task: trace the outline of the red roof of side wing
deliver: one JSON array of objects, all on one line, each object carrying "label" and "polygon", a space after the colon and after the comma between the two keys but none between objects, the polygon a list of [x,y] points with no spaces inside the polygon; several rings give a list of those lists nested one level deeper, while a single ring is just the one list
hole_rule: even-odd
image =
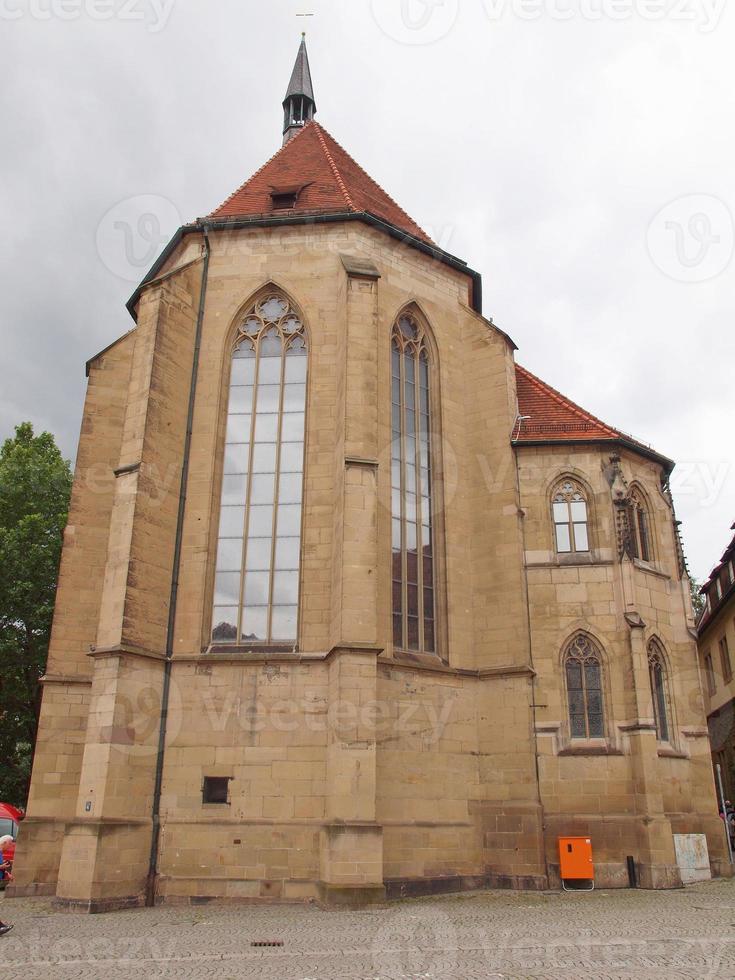
[{"label": "red roof of side wing", "polygon": [[[218,219],[234,218],[271,214],[306,214],[344,212],[367,212],[428,244],[434,244],[429,237],[317,122],[311,121],[253,176],[208,217]],[[292,193],[297,189],[298,195],[294,206],[287,210],[274,210],[273,193]]]},{"label": "red roof of side wing", "polygon": [[668,469],[674,468],[672,462],[645,444],[603,422],[520,365],[515,364],[516,380],[520,419],[514,432],[514,443],[581,442],[611,442],[622,443],[661,463]]}]

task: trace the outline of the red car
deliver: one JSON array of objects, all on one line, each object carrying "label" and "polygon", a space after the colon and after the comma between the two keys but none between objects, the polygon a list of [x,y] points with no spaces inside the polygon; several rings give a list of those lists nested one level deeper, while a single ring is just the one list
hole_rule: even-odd
[{"label": "red car", "polygon": [[[18,824],[25,816],[24,812],[9,804],[0,803],[0,837],[7,835],[11,835],[15,841],[18,831]],[[14,857],[15,849],[14,843],[6,853],[6,859],[12,861]]]}]

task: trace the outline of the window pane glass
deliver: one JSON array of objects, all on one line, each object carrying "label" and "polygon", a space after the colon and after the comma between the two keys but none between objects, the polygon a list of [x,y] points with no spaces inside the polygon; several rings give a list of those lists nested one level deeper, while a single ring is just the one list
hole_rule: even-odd
[{"label": "window pane glass", "polygon": [[279,479],[279,503],[301,503],[303,488],[303,479],[301,474],[288,474],[282,473]]},{"label": "window pane glass", "polygon": [[418,616],[419,609],[418,608],[418,586],[413,584],[408,584],[407,589],[407,602],[408,612],[410,616]]},{"label": "window pane glass", "polygon": [[582,690],[582,670],[580,662],[575,661],[568,662],[566,667],[567,677],[567,686],[570,691]]},{"label": "window pane glass", "polygon": [[276,385],[267,385],[263,384],[258,386],[257,393],[257,413],[278,413],[280,405],[280,386]]},{"label": "window pane glass", "polygon": [[601,683],[600,668],[598,663],[590,661],[585,664],[585,684],[588,691],[599,691],[601,688]]},{"label": "window pane glass", "polygon": [[298,572],[294,571],[280,571],[275,573],[274,580],[273,599],[274,605],[286,605],[291,606],[296,605],[298,601],[299,579]]},{"label": "window pane glass", "polygon": [[289,350],[286,357],[285,374],[285,380],[289,383],[304,383],[306,379],[307,367],[307,362],[305,357],[301,356],[296,353]]},{"label": "window pane glass", "polygon": [[407,616],[408,634],[408,649],[413,650],[418,650],[419,646],[419,633],[418,618],[410,616]]},{"label": "window pane glass", "polygon": [[303,443],[284,443],[281,448],[281,456],[280,467],[281,473],[301,473],[303,469],[304,455],[304,450]]},{"label": "window pane glass", "polygon": [[231,373],[231,386],[234,388],[238,386],[248,386],[254,384],[255,368],[255,360],[253,356],[245,358],[233,357]]},{"label": "window pane glass", "polygon": [[246,387],[232,387],[230,390],[230,396],[228,410],[229,414],[251,414],[253,407],[253,389],[250,385]]},{"label": "window pane glass", "polygon": [[587,528],[587,524],[574,524],[574,531],[575,547],[577,552],[585,552],[589,550],[589,546]]},{"label": "window pane glass", "polygon": [[252,478],[250,500],[251,505],[261,505],[273,503],[275,491],[275,474],[254,474]]},{"label": "window pane glass", "polygon": [[296,536],[300,534],[301,520],[301,505],[280,505],[278,509],[277,532],[279,537],[285,537]]},{"label": "window pane glass", "polygon": [[304,429],[305,417],[303,413],[290,413],[283,416],[282,435],[282,440],[286,443],[296,442],[301,443],[304,438]]},{"label": "window pane glass", "polygon": [[594,714],[590,714],[588,719],[589,727],[589,738],[600,738],[604,737],[604,731],[602,715]]},{"label": "window pane glass", "polygon": [[279,416],[276,414],[261,414],[259,413],[256,418],[255,433],[255,443],[276,443],[278,432],[278,420]]},{"label": "window pane glass", "polygon": [[283,606],[273,606],[272,632],[272,638],[275,640],[292,640],[296,638],[297,630],[297,621],[298,607],[295,605]]},{"label": "window pane glass", "polygon": [[224,572],[217,573],[215,577],[215,605],[233,605],[237,603],[240,585],[240,574],[238,570],[238,573]]},{"label": "window pane glass", "polygon": [[271,558],[271,547],[272,543],[270,538],[264,539],[252,539],[248,541],[246,557],[246,568],[248,571],[253,570],[265,570],[270,568]]},{"label": "window pane glass", "polygon": [[288,413],[295,412],[303,412],[306,404],[306,386],[303,384],[286,384],[284,390],[284,397],[283,401],[284,407],[284,412]]},{"label": "window pane glass", "polygon": [[249,444],[235,444],[226,446],[225,451],[224,474],[229,474],[246,473],[248,470],[249,448]]},{"label": "window pane glass", "polygon": [[223,476],[221,504],[226,505],[231,505],[244,504],[246,499],[247,481],[247,476],[244,474],[227,476]]},{"label": "window pane glass", "polygon": [[392,548],[400,552],[401,544],[401,524],[400,519],[394,518],[392,521]]},{"label": "window pane glass", "polygon": [[249,442],[251,429],[251,415],[230,415],[227,421],[226,440],[226,444],[241,443]]},{"label": "window pane glass", "polygon": [[237,637],[237,607],[222,607],[214,606],[212,622],[213,623],[212,634],[212,639],[216,642],[234,642]]},{"label": "window pane glass", "polygon": [[297,536],[290,538],[278,538],[276,542],[275,567],[280,570],[287,569],[298,569],[299,565],[300,547],[300,540]]},{"label": "window pane glass", "polygon": [[556,529],[557,551],[561,553],[571,552],[571,546],[570,529],[568,525],[564,524],[557,524]]},{"label": "window pane glass", "polygon": [[243,593],[243,601],[246,606],[250,606],[267,605],[269,600],[270,576],[270,572],[248,572],[245,577],[245,581]]},{"label": "window pane glass", "polygon": [[570,717],[571,738],[585,738],[586,736],[584,715],[572,714]]},{"label": "window pane glass", "polygon": [[254,445],[253,452],[253,473],[274,473],[276,461],[276,443],[262,443]]},{"label": "window pane glass", "polygon": [[402,631],[402,615],[399,613],[393,615],[393,642],[395,646],[400,648],[403,646]]},{"label": "window pane glass", "polygon": [[227,506],[221,508],[219,534],[220,537],[242,537],[244,528],[245,506],[239,506],[233,507]]},{"label": "window pane glass", "polygon": [[274,509],[272,505],[264,506],[256,505],[250,507],[248,534],[250,539],[255,538],[271,538],[273,531],[273,511]]},{"label": "window pane glass", "polygon": [[218,543],[218,550],[216,568],[219,571],[240,571],[242,565],[243,549],[243,542],[242,538],[221,538]]},{"label": "window pane glass", "polygon": [[553,507],[554,515],[554,519],[556,523],[566,523],[569,519],[568,505],[565,503],[554,503]]},{"label": "window pane glass", "polygon": [[258,370],[258,386],[265,385],[279,385],[281,378],[281,358],[264,356],[261,359]]},{"label": "window pane glass", "polygon": [[408,523],[405,525],[406,539],[406,547],[407,551],[416,551],[417,545],[417,529],[415,523]]},{"label": "window pane glass", "polygon": [[426,652],[434,652],[435,648],[434,621],[426,618],[424,625],[424,648]]},{"label": "window pane glass", "polygon": [[267,631],[268,609],[267,605],[258,607],[248,607],[243,610],[243,619],[241,633],[242,641],[263,641],[267,639]]},{"label": "window pane glass", "polygon": [[585,502],[571,502],[571,514],[573,522],[586,522],[587,518],[587,508]]}]

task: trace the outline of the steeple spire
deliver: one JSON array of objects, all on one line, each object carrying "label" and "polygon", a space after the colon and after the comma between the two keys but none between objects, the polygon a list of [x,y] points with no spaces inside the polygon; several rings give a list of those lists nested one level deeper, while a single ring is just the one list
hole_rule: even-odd
[{"label": "steeple spire", "polygon": [[304,32],[301,43],[287,91],[283,104],[284,114],[283,145],[296,135],[305,124],[313,118],[316,112],[316,108]]}]

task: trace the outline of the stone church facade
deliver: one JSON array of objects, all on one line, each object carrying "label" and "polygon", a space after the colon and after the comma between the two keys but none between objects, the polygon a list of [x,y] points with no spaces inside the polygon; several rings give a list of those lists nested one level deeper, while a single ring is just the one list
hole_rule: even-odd
[{"label": "stone church facade", "polygon": [[668,484],[671,461],[598,420],[516,363],[513,341],[482,315],[480,277],[439,248],[318,124],[304,45],[286,96],[283,149],[210,216],[182,228],[129,303],[135,328],[92,360],[61,571],[27,819],[19,839],[14,894],[52,894],[67,905],[93,911],[152,902],[215,898],[362,904],[396,895],[492,885],[537,888],[558,884],[557,835],[590,835],[599,886],[627,886],[626,857],[633,856],[644,888],[680,885],[673,834],[706,833],[713,873],[730,873],[715,799],[687,580]]}]

